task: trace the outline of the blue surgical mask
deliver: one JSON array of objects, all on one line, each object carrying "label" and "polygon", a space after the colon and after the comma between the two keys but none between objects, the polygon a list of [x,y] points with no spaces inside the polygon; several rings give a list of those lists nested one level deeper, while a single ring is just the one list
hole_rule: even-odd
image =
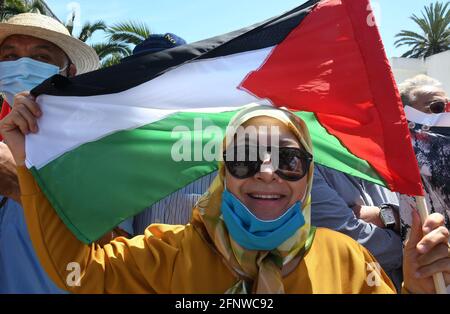
[{"label": "blue surgical mask", "polygon": [[60,73],[59,67],[51,64],[41,62],[28,58],[21,58],[15,61],[4,61],[0,62],[0,91],[5,94],[7,102],[12,106],[14,101],[15,94],[25,91],[29,91],[40,84],[45,80],[54,75]]},{"label": "blue surgical mask", "polygon": [[278,247],[292,236],[305,224],[305,220],[301,210],[302,206],[301,200],[297,202],[278,218],[274,220],[266,221],[259,219],[238,199],[225,188],[222,197],[222,204],[221,209],[224,221],[230,235],[238,244],[247,249],[252,250],[272,250]]}]

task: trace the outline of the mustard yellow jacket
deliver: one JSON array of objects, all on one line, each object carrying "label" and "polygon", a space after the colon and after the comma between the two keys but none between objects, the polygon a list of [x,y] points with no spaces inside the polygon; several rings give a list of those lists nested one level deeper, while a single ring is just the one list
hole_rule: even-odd
[{"label": "mustard yellow jacket", "polygon": [[[118,238],[103,247],[94,244],[86,245],[76,239],[59,218],[30,173],[25,167],[18,167],[18,172],[22,195],[22,202],[32,242],[43,267],[58,286],[75,293],[223,293],[238,281],[238,277],[224,263],[219,255],[203,239],[193,226],[150,225],[143,235],[131,239]],[[377,276],[375,260],[367,250],[352,239],[340,233],[325,229],[319,228],[309,251],[293,270],[283,278],[286,293],[394,293],[395,289],[392,283],[382,269]],[[78,271],[80,275],[79,285],[74,285]]]}]

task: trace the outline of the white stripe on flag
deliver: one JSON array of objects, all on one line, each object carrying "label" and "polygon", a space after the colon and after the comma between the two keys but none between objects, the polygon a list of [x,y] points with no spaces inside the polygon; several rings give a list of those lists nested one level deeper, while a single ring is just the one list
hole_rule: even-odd
[{"label": "white stripe on flag", "polygon": [[27,136],[26,145],[27,167],[41,168],[61,155],[86,143],[94,141],[119,131],[137,128],[159,120],[178,112],[192,112],[211,113],[235,110],[247,104],[254,102],[270,105],[270,101],[258,99],[249,93],[237,88],[249,73],[259,68],[269,56],[273,47],[216,58],[197,61],[185,64],[168,72],[163,75],[145,83],[120,93],[96,96],[82,97],[60,97],[44,95],[38,97],[37,101],[41,106],[44,115],[39,122],[39,133]]},{"label": "white stripe on flag", "polygon": [[409,106],[405,106],[405,112],[407,120],[413,122],[431,127],[450,127],[450,113],[432,114],[427,114],[417,110]]}]

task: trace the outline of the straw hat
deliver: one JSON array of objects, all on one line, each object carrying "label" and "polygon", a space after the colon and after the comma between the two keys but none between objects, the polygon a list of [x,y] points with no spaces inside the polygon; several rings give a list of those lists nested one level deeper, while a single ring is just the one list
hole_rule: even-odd
[{"label": "straw hat", "polygon": [[62,49],[76,66],[78,75],[98,69],[99,65],[99,59],[94,49],[83,42],[71,36],[67,28],[54,18],[35,13],[25,13],[14,16],[7,21],[0,24],[0,44],[8,37],[12,35],[26,35],[49,41]]}]

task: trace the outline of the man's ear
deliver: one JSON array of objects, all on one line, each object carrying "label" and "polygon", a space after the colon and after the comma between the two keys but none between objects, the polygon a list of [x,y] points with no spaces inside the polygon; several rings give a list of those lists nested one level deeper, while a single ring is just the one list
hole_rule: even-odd
[{"label": "man's ear", "polygon": [[70,64],[69,68],[68,69],[68,76],[69,78],[72,77],[76,76],[77,72],[77,69],[75,64]]}]

